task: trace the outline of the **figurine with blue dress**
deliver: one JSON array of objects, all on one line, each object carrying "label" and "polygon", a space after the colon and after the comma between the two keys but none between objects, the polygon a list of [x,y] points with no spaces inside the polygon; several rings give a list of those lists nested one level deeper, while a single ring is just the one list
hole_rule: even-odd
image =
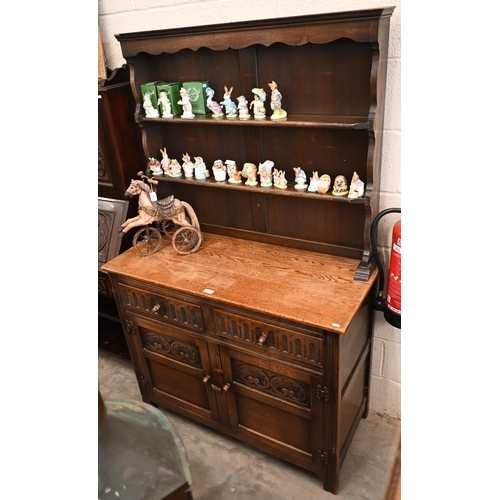
[{"label": "figurine with blue dress", "polygon": [[307,188],[307,178],[305,172],[299,167],[294,167],[293,169],[295,173],[295,189],[297,189],[301,190]]},{"label": "figurine with blue dress", "polygon": [[204,180],[210,176],[210,174],[206,166],[202,157],[201,156],[197,156],[196,158],[195,156],[195,178],[199,180]]}]

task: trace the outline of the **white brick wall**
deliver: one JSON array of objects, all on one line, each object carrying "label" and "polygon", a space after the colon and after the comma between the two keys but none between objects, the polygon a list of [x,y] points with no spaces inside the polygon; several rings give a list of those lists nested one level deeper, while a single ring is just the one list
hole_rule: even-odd
[{"label": "white brick wall", "polygon": [[[386,112],[384,142],[382,154],[381,209],[392,207],[401,207],[401,180],[400,176],[401,144],[401,0],[390,1],[384,0],[287,0],[255,0],[251,2],[244,0],[98,0],[98,10],[108,67],[112,69],[122,66],[125,62],[122,56],[119,43],[113,35],[121,33],[259,19],[392,6],[396,6],[391,22],[386,100]],[[370,410],[396,417],[401,417],[401,346],[400,331],[387,324],[381,313],[377,312],[375,324],[374,359],[373,358]],[[392,227],[398,216],[392,214],[383,218],[379,226],[379,244],[382,256],[387,263]]]}]

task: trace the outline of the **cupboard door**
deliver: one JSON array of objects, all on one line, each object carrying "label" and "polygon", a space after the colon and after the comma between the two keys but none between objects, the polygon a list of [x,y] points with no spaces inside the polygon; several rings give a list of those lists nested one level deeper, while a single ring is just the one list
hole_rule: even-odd
[{"label": "cupboard door", "polygon": [[321,449],[321,407],[322,403],[316,397],[316,386],[321,383],[321,378],[303,370],[299,370],[272,360],[260,358],[221,346],[220,351],[226,384],[230,384],[230,389],[226,392],[231,429],[246,441],[260,448],[306,469],[321,473],[321,464],[318,460],[318,453]]},{"label": "cupboard door", "polygon": [[141,317],[134,317],[135,330],[134,337],[134,344],[136,348],[138,365],[136,370],[142,393],[147,395],[151,401],[202,422],[219,422],[219,413],[215,393],[211,388],[211,368],[208,343],[201,336],[187,335],[181,330],[172,326],[160,325]]}]

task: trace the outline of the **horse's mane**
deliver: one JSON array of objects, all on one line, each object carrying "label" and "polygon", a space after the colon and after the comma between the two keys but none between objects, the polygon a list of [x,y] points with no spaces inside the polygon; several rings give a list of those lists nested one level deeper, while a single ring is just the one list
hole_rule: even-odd
[{"label": "horse's mane", "polygon": [[144,182],[140,180],[135,180],[134,182],[142,189],[148,193],[152,190],[151,189],[149,185]]}]

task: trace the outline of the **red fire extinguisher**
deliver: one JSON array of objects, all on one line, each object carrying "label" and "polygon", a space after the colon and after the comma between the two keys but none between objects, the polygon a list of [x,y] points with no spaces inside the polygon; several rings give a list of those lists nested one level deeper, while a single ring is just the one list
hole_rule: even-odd
[{"label": "red fire extinguisher", "polygon": [[388,273],[388,281],[386,294],[386,298],[383,297],[385,285],[383,266],[377,248],[377,240],[378,224],[381,218],[390,213],[401,213],[401,208],[389,208],[381,212],[375,217],[371,227],[370,234],[373,253],[379,272],[379,289],[376,297],[374,301],[374,306],[375,310],[383,311],[384,317],[388,323],[397,328],[401,329],[401,220],[397,221],[393,228],[392,240],[390,258]]}]

